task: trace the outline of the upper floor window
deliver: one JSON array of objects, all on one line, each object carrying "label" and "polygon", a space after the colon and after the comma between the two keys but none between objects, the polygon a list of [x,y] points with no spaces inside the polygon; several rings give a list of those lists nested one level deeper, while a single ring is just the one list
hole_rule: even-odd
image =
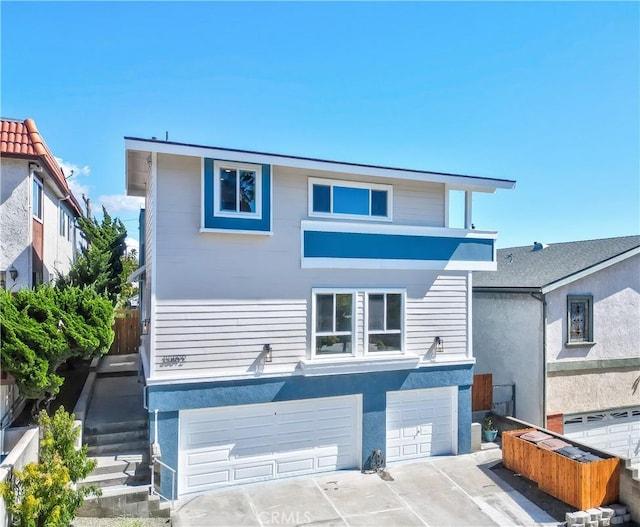
[{"label": "upper floor window", "polygon": [[403,301],[401,293],[369,293],[367,301],[367,317],[368,321],[367,342],[367,348],[369,352],[375,352],[402,351],[402,340]]},{"label": "upper floor window", "polygon": [[392,220],[392,186],[369,183],[349,182],[309,178],[309,216],[329,217],[340,217],[356,219]]},{"label": "upper floor window", "polygon": [[60,208],[60,223],[59,234],[63,237],[70,241],[72,238],[73,221],[71,217],[64,209]]},{"label": "upper floor window", "polygon": [[338,293],[324,292],[316,294],[314,298],[315,314],[314,328],[315,336],[315,355],[340,354],[353,354],[354,342],[354,293]]},{"label": "upper floor window", "polygon": [[593,342],[593,315],[592,311],[593,297],[590,295],[569,295],[567,298],[568,322],[567,334],[568,336],[568,344],[572,344],[589,343]]},{"label": "upper floor window", "polygon": [[267,164],[254,164],[241,161],[228,161],[203,158],[202,215],[201,232],[211,232],[235,234],[247,234],[268,235],[272,234],[271,227],[272,187],[271,166]]},{"label": "upper floor window", "polygon": [[33,191],[32,202],[32,212],[34,217],[40,220],[44,219],[43,218],[43,189],[42,184],[35,176],[33,179],[33,186],[32,193]]},{"label": "upper floor window", "polygon": [[257,165],[247,165],[236,163],[217,161],[214,164],[214,191],[216,198],[214,202],[214,215],[224,217],[261,217],[262,211],[261,203],[262,199],[261,192],[261,167]]}]

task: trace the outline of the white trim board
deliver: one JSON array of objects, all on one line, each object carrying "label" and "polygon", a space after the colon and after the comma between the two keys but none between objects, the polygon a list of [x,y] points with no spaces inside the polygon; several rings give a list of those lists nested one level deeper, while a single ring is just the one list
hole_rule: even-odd
[{"label": "white trim board", "polygon": [[252,152],[193,145],[147,140],[139,138],[125,138],[125,149],[140,151],[218,159],[228,159],[232,157],[241,162],[276,165],[301,169],[320,170],[383,178],[423,181],[452,184],[466,190],[492,193],[499,189],[514,189],[516,181],[494,179],[471,176],[438,173],[416,170],[353,164],[343,162],[313,159],[256,152]]},{"label": "white trim board", "polygon": [[626,252],[613,257],[607,260],[594,265],[586,269],[584,269],[566,277],[542,287],[541,292],[546,294],[564,286],[614,265],[640,253],[640,247],[636,247]]}]

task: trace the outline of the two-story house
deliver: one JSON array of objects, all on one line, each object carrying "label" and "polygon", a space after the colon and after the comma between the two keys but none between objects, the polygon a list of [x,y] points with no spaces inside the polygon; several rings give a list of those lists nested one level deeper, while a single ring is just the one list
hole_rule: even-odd
[{"label": "two-story house", "polygon": [[75,219],[82,214],[81,208],[69,188],[64,173],[41,136],[33,120],[18,121],[3,118],[0,122],[0,152],[1,160],[0,183],[0,271],[5,288],[16,289],[50,281],[56,277],[56,273],[67,273],[74,259],[76,250],[76,232]]},{"label": "two-story house", "polygon": [[[82,214],[81,208],[70,190],[62,170],[39,133],[35,123],[31,118],[21,121],[1,118],[0,123],[0,287],[13,291],[53,280],[60,273],[67,273],[74,259],[76,251],[76,230],[75,219]],[[14,384],[2,382],[0,389],[0,427],[9,424],[18,414],[24,402],[19,396]]]},{"label": "two-story house", "polygon": [[476,373],[492,373],[494,384],[515,384],[515,417],[624,457],[640,459],[640,235],[621,237],[515,247],[498,250],[498,272],[475,272],[473,277],[474,347],[477,362]]},{"label": "two-story house", "polygon": [[[471,327],[471,271],[496,269],[496,232],[471,228],[472,193],[514,188],[514,181],[377,166],[128,137],[125,141],[127,193],[147,200],[141,228],[141,316],[144,321],[140,353],[146,381],[145,398],[150,415],[151,439],[159,443],[163,462],[177,470],[177,489],[180,497],[227,485],[342,469],[365,468],[382,460],[389,464],[403,460],[470,452],[471,391],[473,363]],[[465,226],[449,228],[449,193],[464,192]],[[163,494],[170,495],[170,476],[163,477]]]}]

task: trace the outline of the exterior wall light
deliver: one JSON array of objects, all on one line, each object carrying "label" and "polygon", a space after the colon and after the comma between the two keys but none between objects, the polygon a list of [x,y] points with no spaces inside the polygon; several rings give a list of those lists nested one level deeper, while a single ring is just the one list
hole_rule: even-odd
[{"label": "exterior wall light", "polygon": [[151,319],[147,318],[142,321],[142,333],[143,335],[147,335],[148,333],[150,322],[150,320]]},{"label": "exterior wall light", "polygon": [[263,351],[264,359],[265,363],[271,363],[272,361],[272,348],[270,344],[265,344],[263,347]]},{"label": "exterior wall light", "polygon": [[437,335],[434,339],[435,348],[436,352],[443,352],[444,350],[444,342],[442,338],[438,336]]},{"label": "exterior wall light", "polygon": [[15,281],[19,275],[19,273],[17,269],[12,265],[9,270],[10,277],[11,277],[14,282],[16,282]]}]

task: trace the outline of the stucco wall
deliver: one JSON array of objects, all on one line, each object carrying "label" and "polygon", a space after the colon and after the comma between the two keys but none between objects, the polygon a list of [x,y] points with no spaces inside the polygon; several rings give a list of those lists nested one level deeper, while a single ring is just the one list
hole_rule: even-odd
[{"label": "stucco wall", "polygon": [[30,212],[31,188],[29,177],[28,161],[7,158],[1,158],[0,183],[0,270],[8,270],[12,265],[17,269],[19,274],[15,282],[7,275],[6,288],[16,290],[30,285],[31,261],[30,235],[31,229],[31,216]]},{"label": "stucco wall", "polygon": [[[610,409],[640,404],[640,390],[637,385],[640,371],[637,363],[628,364],[628,360],[640,358],[640,255],[628,259],[547,294],[548,316],[547,352],[551,366],[563,370],[548,372],[548,412],[575,413]],[[567,347],[567,314],[566,299],[569,294],[593,295],[593,345],[574,347]],[[591,364],[589,369],[577,369]]]},{"label": "stucco wall", "polygon": [[493,385],[515,382],[516,387],[516,417],[539,426],[543,424],[542,392],[543,380],[542,303],[528,294],[503,294],[473,292],[473,350],[476,361],[475,374],[493,373]]},{"label": "stucco wall", "polygon": [[[294,400],[357,394],[362,394],[362,425],[361,463],[365,463],[373,449],[381,449],[386,460],[386,418],[387,392],[394,391],[454,386],[458,389],[457,426],[457,438],[458,454],[469,453],[471,448],[471,400],[470,385],[472,378],[472,365],[456,365],[452,366],[440,366],[407,371],[380,372],[351,375],[332,375],[312,377],[293,376],[283,379],[256,379],[241,381],[154,386],[148,388],[148,406],[150,410],[150,429],[154,429],[154,410],[158,408],[158,438],[162,452],[162,461],[177,470],[179,466],[179,410]],[[166,497],[171,495],[171,476],[163,469],[162,492]]]},{"label": "stucco wall", "polygon": [[[551,362],[556,361],[585,359],[589,360],[640,357],[640,254],[632,257],[547,294],[547,318],[548,322],[547,345],[547,360]],[[593,333],[594,345],[581,347],[567,347],[567,295],[584,295],[593,295]]]},{"label": "stucco wall", "polygon": [[60,202],[58,197],[47,183],[44,184],[44,197],[43,201],[44,209],[44,252],[43,265],[44,263],[43,277],[44,283],[49,282],[55,279],[58,272],[64,274],[68,273],[74,258],[75,227],[72,225],[72,233],[71,240],[67,240],[67,236],[60,236],[60,207],[68,211],[64,205],[65,201]]},{"label": "stucco wall", "polygon": [[559,413],[568,414],[611,409],[640,405],[640,389],[637,385],[640,373],[637,367],[629,368],[615,368],[603,370],[572,371],[562,372],[549,372],[547,383],[547,413]]},{"label": "stucco wall", "polygon": [[[16,282],[7,277],[7,288],[18,289],[31,286],[31,244],[32,216],[31,212],[32,186],[28,160],[2,158],[0,176],[0,194],[1,198],[0,211],[0,270],[8,270],[13,264],[19,273]],[[43,281],[48,282],[56,276],[56,271],[64,274],[68,272],[75,254],[75,227],[72,228],[71,240],[67,240],[66,236],[60,236],[59,221],[59,206],[65,207],[64,202],[59,202],[59,196],[46,173],[44,177],[43,208],[43,246]]]}]

